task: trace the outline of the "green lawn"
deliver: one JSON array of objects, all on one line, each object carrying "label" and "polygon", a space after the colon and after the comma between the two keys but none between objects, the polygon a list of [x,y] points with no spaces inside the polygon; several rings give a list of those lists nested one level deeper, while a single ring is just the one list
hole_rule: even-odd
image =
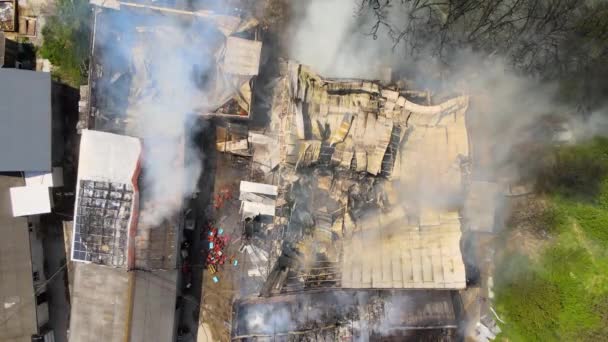
[{"label": "green lawn", "polygon": [[501,325],[503,332],[502,337],[515,341],[601,341],[608,337],[608,139],[596,139],[577,146],[563,147],[556,151],[556,165],[544,175],[544,184],[540,185],[550,202],[552,215],[551,226],[546,228],[550,235],[548,244],[537,258],[531,258],[517,251],[502,257],[496,269],[496,309],[506,323]]}]

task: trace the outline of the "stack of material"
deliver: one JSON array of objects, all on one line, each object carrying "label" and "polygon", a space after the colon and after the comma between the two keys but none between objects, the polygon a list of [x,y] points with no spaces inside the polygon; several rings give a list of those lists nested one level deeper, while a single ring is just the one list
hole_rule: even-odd
[{"label": "stack of material", "polygon": [[241,200],[241,211],[243,219],[250,218],[255,218],[257,215],[275,217],[276,197],[278,194],[278,187],[273,185],[241,181],[240,186],[240,193],[239,200]]},{"label": "stack of material", "polygon": [[250,156],[249,149],[248,134],[248,130],[247,126],[232,123],[228,123],[225,127],[219,126],[216,129],[216,149],[221,152],[226,152],[238,155],[246,156]]},{"label": "stack of material", "polygon": [[[227,257],[224,250],[228,243],[228,238],[223,234],[223,230],[212,227],[209,230],[208,237],[209,247],[206,262],[208,266],[212,265],[216,266],[220,266],[224,265]],[[217,270],[217,267],[212,269]]]}]

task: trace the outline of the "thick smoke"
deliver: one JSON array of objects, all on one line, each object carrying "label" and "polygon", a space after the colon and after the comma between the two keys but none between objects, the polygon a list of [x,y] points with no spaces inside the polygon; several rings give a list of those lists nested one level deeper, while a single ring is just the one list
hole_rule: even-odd
[{"label": "thick smoke", "polygon": [[356,78],[367,78],[376,79],[381,77],[381,67],[391,64],[394,59],[392,42],[382,29],[374,41],[370,31],[372,23],[371,18],[359,15],[359,9],[355,0],[327,0],[325,1],[304,1],[294,5],[294,21],[290,28],[289,53],[290,57],[304,64],[312,66],[322,75],[326,77]]},{"label": "thick smoke", "polygon": [[[203,155],[192,139],[199,129],[196,118],[206,107],[204,92],[209,74],[215,74],[215,49],[224,38],[222,34],[209,25],[193,19],[165,16],[152,12],[140,14],[126,10],[114,12],[104,11],[110,18],[109,22],[118,28],[116,35],[100,33],[98,39],[106,73],[114,73],[109,88],[104,94],[111,98],[112,102],[123,106],[125,120],[127,124],[126,134],[141,138],[143,143],[142,176],[143,214],[141,220],[143,224],[155,225],[179,211],[183,200],[194,192],[200,175]],[[117,87],[122,77],[128,78],[129,82],[127,87]]]},{"label": "thick smoke", "polygon": [[144,190],[151,198],[153,202],[162,204],[154,207],[152,214],[142,218],[153,224],[177,211],[181,205],[181,199],[191,194],[194,190],[201,171],[201,161],[198,157],[198,152],[190,144],[191,133],[186,126],[196,107],[200,106],[200,96],[193,77],[193,65],[202,65],[203,71],[209,67],[210,59],[199,46],[191,43],[193,33],[187,28],[181,28],[176,25],[150,28],[155,31],[147,35],[150,39],[133,48],[134,76],[135,87],[132,87],[130,105],[126,115],[141,118],[131,129],[133,134],[143,138],[145,148],[143,161],[144,177]]}]

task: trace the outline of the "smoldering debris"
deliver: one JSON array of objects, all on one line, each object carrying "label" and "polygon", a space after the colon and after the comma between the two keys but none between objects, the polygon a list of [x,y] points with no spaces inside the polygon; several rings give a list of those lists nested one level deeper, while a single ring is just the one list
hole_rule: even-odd
[{"label": "smoldering debris", "polygon": [[458,305],[450,292],[424,291],[400,292],[347,292],[334,291],[277,297],[271,302],[262,302],[256,299],[237,301],[235,305],[236,320],[233,325],[233,340],[244,341],[252,339],[265,340],[298,341],[366,341],[378,339],[410,339],[434,341],[448,341],[455,337],[459,318]]}]

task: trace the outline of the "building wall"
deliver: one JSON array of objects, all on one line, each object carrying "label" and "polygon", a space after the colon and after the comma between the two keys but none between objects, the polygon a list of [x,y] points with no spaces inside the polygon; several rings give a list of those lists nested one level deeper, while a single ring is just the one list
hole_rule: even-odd
[{"label": "building wall", "polygon": [[45,325],[49,320],[48,302],[46,299],[39,303],[38,300],[45,298],[46,289],[45,283],[46,279],[44,267],[44,256],[40,220],[40,216],[28,216],[28,226],[29,230],[32,268],[32,274],[35,294],[37,295],[37,303],[36,309],[37,325],[39,329]]},{"label": "building wall", "polygon": [[0,31],[0,66],[1,68],[4,64],[5,45],[5,37],[3,33],[3,32]]},{"label": "building wall", "polygon": [[39,216],[28,216],[28,224],[30,232],[30,244],[32,265],[32,269],[34,280],[34,287],[38,287],[45,282],[46,278],[44,272],[44,258],[43,245],[41,236],[40,231],[40,220]]}]

